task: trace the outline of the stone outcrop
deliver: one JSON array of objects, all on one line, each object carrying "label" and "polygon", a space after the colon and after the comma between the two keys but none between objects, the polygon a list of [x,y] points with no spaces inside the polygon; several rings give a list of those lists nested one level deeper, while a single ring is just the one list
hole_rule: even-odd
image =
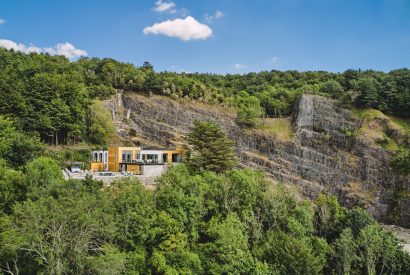
[{"label": "stone outcrop", "polygon": [[126,139],[131,128],[136,135],[136,139],[144,143],[149,142],[165,146],[171,143],[175,144],[184,142],[183,136],[187,133],[195,120],[210,120],[218,123],[236,143],[239,158],[241,165],[265,170],[268,175],[274,179],[297,185],[305,196],[313,198],[321,192],[336,194],[347,207],[358,205],[367,208],[378,220],[393,221],[403,226],[410,227],[410,200],[407,196],[397,197],[397,190],[405,191],[407,195],[410,190],[410,178],[397,175],[390,167],[389,163],[391,156],[386,150],[348,133],[353,133],[359,129],[362,122],[354,117],[350,111],[340,107],[337,101],[324,97],[309,95],[302,95],[297,104],[293,115],[295,138],[289,141],[279,141],[272,136],[241,129],[235,122],[235,116],[220,108],[197,103],[185,102],[177,102],[165,97],[154,96],[150,97],[132,94],[122,94],[108,105],[112,110],[120,134]]}]

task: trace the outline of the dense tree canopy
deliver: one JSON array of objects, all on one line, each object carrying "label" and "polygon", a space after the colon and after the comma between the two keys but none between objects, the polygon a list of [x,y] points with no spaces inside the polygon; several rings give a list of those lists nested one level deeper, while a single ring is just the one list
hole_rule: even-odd
[{"label": "dense tree canopy", "polygon": [[410,117],[410,70],[404,69],[394,70],[388,73],[374,71],[348,70],[342,73],[333,73],[321,71],[300,72],[296,71],[266,71],[241,75],[226,75],[190,73],[155,72],[152,65],[146,62],[140,67],[110,59],[84,58],[71,62],[63,56],[53,56],[35,53],[27,54],[7,50],[0,48],[0,114],[6,115],[17,122],[18,128],[39,134],[42,140],[50,144],[75,143],[81,140],[87,140],[89,133],[96,130],[96,125],[88,123],[92,114],[88,109],[93,99],[105,99],[114,94],[116,89],[140,93],[152,93],[169,96],[174,99],[196,100],[212,104],[236,107],[239,121],[246,126],[254,126],[256,118],[264,116],[287,116],[292,112],[294,103],[299,95],[304,92],[318,93],[340,99],[348,105],[354,105],[361,108],[376,108],[388,114],[404,117]]},{"label": "dense tree canopy", "polygon": [[[44,146],[41,141],[54,145],[85,141],[105,145],[114,131],[110,115],[100,101],[114,95],[116,90],[169,96],[176,100],[192,100],[235,107],[241,124],[252,128],[260,116],[289,116],[298,96],[305,91],[341,99],[347,105],[366,108],[375,108],[387,113],[403,117],[410,117],[410,70],[402,69],[389,72],[350,70],[340,73],[319,72],[275,71],[236,75],[157,73],[147,61],[140,67],[110,59],[83,58],[71,63],[64,57],[33,53],[25,54],[0,48],[0,272],[11,274],[290,274],[410,274],[410,256],[401,249],[399,241],[385,230],[362,208],[343,208],[333,196],[321,195],[313,202],[302,199],[290,188],[282,184],[272,184],[261,172],[250,169],[235,169],[235,153],[233,143],[218,126],[210,122],[196,122],[187,137],[191,150],[189,161],[171,168],[157,180],[156,191],[149,191],[138,180],[124,179],[103,188],[102,183],[87,177],[83,180],[63,180],[60,164],[74,157],[88,159],[89,150],[66,150],[63,157],[54,152],[47,153],[54,158],[43,157]],[[404,143],[392,160],[393,167],[403,174],[409,173],[409,145]]]},{"label": "dense tree canopy", "polygon": [[[182,164],[173,167],[159,179],[156,191],[150,191],[137,181],[128,179],[116,182],[105,188],[93,179],[62,181],[52,160],[40,158],[27,165],[35,172],[16,172],[0,163],[0,194],[2,201],[0,213],[0,272],[27,274],[181,274],[392,274],[408,274],[410,270],[410,256],[401,249],[397,239],[383,230],[377,222],[363,209],[347,209],[340,206],[334,197],[321,195],[315,203],[298,198],[295,192],[281,184],[274,186],[260,173],[250,169],[233,170],[220,174],[208,171],[198,174]],[[22,188],[27,180],[34,177],[47,178],[26,188]]]}]

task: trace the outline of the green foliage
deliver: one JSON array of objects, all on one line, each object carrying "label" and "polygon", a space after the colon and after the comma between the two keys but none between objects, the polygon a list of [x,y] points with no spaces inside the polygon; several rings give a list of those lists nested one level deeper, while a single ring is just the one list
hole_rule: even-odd
[{"label": "green foliage", "polygon": [[393,168],[401,174],[406,175],[410,174],[410,147],[408,146],[402,146],[396,151],[391,161],[391,164]]},{"label": "green foliage", "polygon": [[261,106],[258,98],[254,96],[250,96],[249,94],[243,91],[236,96],[236,107],[238,118],[238,122],[248,127],[254,127],[257,123],[257,119],[262,117],[264,114],[264,110]]},{"label": "green foliage", "polygon": [[356,102],[357,106],[365,108],[377,108],[378,106],[379,99],[378,97],[379,83],[376,79],[367,77],[365,77],[353,82],[354,89],[359,92],[359,96],[357,97]]},{"label": "green foliage", "polygon": [[32,53],[28,54],[0,49],[0,114],[12,118],[22,130],[39,135],[42,141],[51,144],[67,144],[92,139],[96,136],[94,142],[102,145],[111,131],[106,132],[100,119],[92,118],[93,112],[90,108],[91,102],[96,99],[107,99],[118,90],[141,93],[165,95],[175,99],[180,98],[231,107],[236,107],[238,114],[238,121],[244,125],[253,127],[259,117],[266,115],[271,117],[287,116],[292,113],[297,97],[304,92],[333,96],[349,106],[354,104],[359,107],[376,108],[386,113],[402,117],[409,117],[410,101],[410,70],[406,69],[394,70],[388,73],[373,71],[348,70],[342,73],[332,73],[320,71],[266,71],[241,75],[194,74],[166,72],[155,73],[153,66],[147,62],[140,67],[110,59],[82,58],[72,63],[66,57]]},{"label": "green foliage", "polygon": [[50,147],[45,151],[44,156],[49,157],[53,159],[58,163],[60,167],[70,167],[71,163],[76,161],[78,162],[82,162],[85,164],[89,162],[91,153],[91,149],[87,146],[75,147],[68,146],[58,147]]},{"label": "green foliage", "polygon": [[[329,249],[328,245],[324,241],[320,241],[313,242],[313,239],[301,239],[290,236],[281,231],[276,231],[272,232],[269,232],[266,238],[266,242],[264,245],[262,257],[270,266],[279,268],[280,274],[321,274],[323,268],[326,262],[326,255]],[[321,244],[316,246],[315,242],[319,242]]]},{"label": "green foliage", "polygon": [[[3,269],[5,260],[9,266],[17,268],[23,273],[45,273],[50,274],[83,273],[92,272],[96,260],[95,256],[102,255],[106,258],[108,253],[116,253],[102,247],[110,238],[113,227],[112,218],[102,199],[92,194],[77,189],[75,185],[68,183],[58,195],[58,199],[50,196],[43,196],[35,201],[28,200],[14,205],[12,216],[4,217],[0,220],[1,235],[0,256]],[[98,265],[99,270],[104,266]],[[105,266],[111,269],[113,266]]]},{"label": "green foliage", "polygon": [[233,170],[218,174],[208,171],[199,174],[183,164],[171,168],[158,181],[158,188],[151,192],[136,180],[124,179],[104,188],[101,183],[91,179],[63,181],[56,162],[48,158],[40,158],[28,163],[24,173],[13,171],[2,163],[0,169],[1,210],[0,215],[0,268],[2,272],[52,274],[259,274],[375,274],[408,274],[410,270],[410,256],[400,249],[398,240],[383,230],[365,210],[357,209],[348,210],[340,206],[334,197],[321,195],[315,205],[297,197],[296,193],[282,184],[274,186],[264,178],[263,173],[249,169]]},{"label": "green foliage", "polygon": [[334,80],[329,80],[321,84],[320,89],[319,91],[322,93],[331,95],[336,98],[340,98],[343,94],[344,91],[343,88],[339,82]]},{"label": "green foliage", "polygon": [[112,115],[103,104],[103,102],[99,101],[95,101],[90,107],[90,116],[89,137],[90,141],[96,144],[102,145],[107,144],[110,138],[114,136],[115,132],[115,126],[112,120]]},{"label": "green foliage", "polygon": [[188,274],[196,274],[202,271],[200,260],[197,254],[190,251],[188,245],[187,236],[183,231],[183,227],[175,220],[166,213],[162,211],[157,215],[153,226],[151,229],[151,238],[150,242],[153,250],[150,262],[153,273],[172,274],[177,274],[181,273]]},{"label": "green foliage", "polygon": [[234,148],[234,144],[215,123],[206,121],[195,121],[193,128],[191,128],[190,132],[187,136],[187,140],[192,149],[189,162],[194,168],[201,170],[206,170],[218,172],[222,172],[230,169],[235,166],[236,162]]},{"label": "green foliage", "polygon": [[106,190],[113,195],[113,208],[117,225],[117,233],[116,242],[124,249],[128,251],[135,251],[142,247],[149,237],[149,229],[153,222],[154,212],[154,204],[153,202],[152,193],[146,189],[138,182],[127,179],[116,182]]},{"label": "green foliage", "polygon": [[249,274],[254,268],[254,261],[249,248],[245,227],[239,219],[236,214],[229,214],[225,220],[221,222],[215,220],[211,220],[208,230],[205,234],[210,241],[199,246],[201,253],[201,259],[204,264],[207,273],[214,274]]},{"label": "green foliage", "polygon": [[25,188],[24,183],[24,176],[21,172],[10,169],[6,164],[4,160],[0,159],[0,213],[5,213],[10,214],[12,207],[15,203],[24,199],[25,191],[24,193]]},{"label": "green foliage", "polygon": [[[382,229],[369,213],[360,208],[347,209],[339,205],[335,197],[320,195],[314,204],[301,198],[290,188],[282,184],[272,185],[260,171],[233,169],[235,162],[234,144],[215,123],[196,121],[187,138],[192,148],[188,167],[182,164],[171,168],[158,181],[156,191],[149,191],[137,180],[122,180],[102,189],[102,183],[91,179],[64,181],[59,165],[89,156],[89,149],[71,150],[50,150],[47,157],[38,158],[43,148],[39,140],[52,144],[75,143],[87,139],[97,144],[106,144],[115,130],[109,114],[98,99],[108,98],[118,89],[134,92],[157,94],[237,108],[239,121],[252,127],[260,116],[289,116],[298,95],[308,91],[340,98],[361,107],[373,107],[391,114],[408,117],[410,97],[410,71],[405,68],[387,73],[349,70],[340,74],[320,72],[277,71],[232,75],[157,73],[148,62],[139,67],[110,59],[84,58],[70,63],[66,58],[39,54],[26,54],[0,49],[0,160],[0,209],[0,272],[14,274],[270,274],[410,274],[410,256],[401,250],[398,240]],[[393,159],[392,165],[408,174],[408,153],[404,145]],[[16,171],[10,167],[25,167]]]},{"label": "green foliage", "polygon": [[336,239],[332,245],[334,251],[334,255],[331,259],[332,264],[334,267],[334,271],[338,274],[351,274],[351,270],[353,269],[353,265],[359,258],[357,254],[357,244],[353,236],[353,234],[350,228],[345,228],[341,233],[338,239]]},{"label": "green foliage", "polygon": [[336,197],[332,196],[328,196],[320,194],[316,200],[315,223],[316,231],[318,235],[325,238],[329,241],[332,241],[336,238],[343,227],[346,220],[346,209],[340,206],[338,201]]},{"label": "green foliage", "polygon": [[63,181],[62,171],[58,165],[53,159],[44,157],[40,157],[32,161],[26,165],[25,170],[26,180],[26,184],[31,187],[38,187],[47,186],[54,182]]},{"label": "green foliage", "polygon": [[204,180],[201,176],[193,176],[185,165],[179,165],[171,170],[157,181],[156,202],[157,209],[166,212],[177,221],[184,226],[184,231],[187,232],[190,242],[195,241],[198,237],[199,224],[205,214],[206,208],[205,210],[204,194],[207,190]]},{"label": "green foliage", "polygon": [[39,139],[35,136],[31,136],[20,131],[15,127],[13,121],[4,117],[0,115],[0,158],[4,159],[9,165],[18,167],[23,165],[27,162],[38,156],[43,152],[44,148]]}]

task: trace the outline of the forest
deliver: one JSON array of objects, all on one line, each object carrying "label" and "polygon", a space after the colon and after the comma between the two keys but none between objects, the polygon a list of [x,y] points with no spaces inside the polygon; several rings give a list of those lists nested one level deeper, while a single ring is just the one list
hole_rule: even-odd
[{"label": "forest", "polygon": [[342,73],[333,73],[321,71],[267,71],[242,75],[193,74],[166,72],[156,72],[151,64],[146,61],[140,68],[132,64],[119,62],[112,59],[82,58],[72,63],[65,57],[34,53],[28,54],[0,49],[0,113],[15,121],[17,127],[24,131],[39,135],[42,141],[50,144],[71,143],[89,139],[93,128],[98,129],[90,107],[94,101],[104,99],[114,94],[119,90],[136,93],[165,95],[177,100],[192,100],[233,107],[238,111],[238,123],[248,127],[254,126],[258,117],[267,117],[287,116],[291,114],[296,100],[301,93],[308,92],[340,99],[346,107],[371,108],[379,110],[386,114],[410,119],[410,69],[394,70],[388,73],[369,70],[348,70]]},{"label": "forest", "polygon": [[[191,149],[184,164],[177,165],[157,180],[155,191],[148,190],[137,180],[120,180],[106,187],[91,178],[65,181],[62,176],[60,158],[46,149],[62,143],[69,146],[82,142],[94,145],[106,145],[115,129],[108,121],[101,102],[119,91],[168,96],[175,100],[188,100],[233,107],[238,115],[238,123],[246,127],[254,127],[257,118],[289,116],[300,93],[308,92],[340,99],[345,107],[372,108],[404,119],[410,117],[410,69],[401,69],[388,72],[350,70],[340,73],[319,72],[275,71],[235,75],[193,74],[156,71],[147,61],[140,67],[110,59],[84,58],[72,62],[64,57],[33,53],[28,54],[0,49],[0,271],[5,274],[331,274],[410,274],[410,256],[402,250],[399,241],[363,209],[342,207],[335,197],[322,194],[314,202],[301,198],[297,191],[283,183],[274,184],[259,171],[238,168],[233,143],[216,124],[197,121],[186,138]],[[400,149],[396,162],[399,167],[409,169],[410,151],[408,146]]]},{"label": "forest", "polygon": [[[64,181],[59,165],[52,158],[38,157],[28,162],[20,169],[13,169],[4,161],[0,162],[0,269],[5,274],[410,274],[410,255],[403,251],[398,240],[384,229],[362,208],[348,209],[340,206],[336,197],[322,194],[313,202],[300,197],[295,189],[280,183],[274,184],[259,171],[236,168],[236,159],[233,143],[214,123],[197,121],[188,136],[192,149],[185,164],[175,166],[157,180],[157,188],[153,191],[146,189],[138,180],[124,179],[103,188],[102,183],[91,179]],[[209,148],[225,152],[211,157]]]},{"label": "forest", "polygon": [[[194,74],[166,72],[156,72],[150,62],[145,62],[139,67],[132,64],[119,62],[112,59],[82,58],[73,62],[62,56],[54,56],[34,53],[26,54],[0,48],[0,115],[12,121],[15,128],[48,145],[87,143],[98,145],[107,145],[111,136],[115,134],[114,127],[108,118],[110,115],[101,104],[101,100],[107,99],[118,91],[155,95],[168,96],[175,100],[199,101],[208,104],[216,104],[236,110],[238,124],[250,128],[257,126],[259,118],[289,116],[294,108],[295,103],[300,93],[311,93],[339,99],[346,108],[377,109],[386,114],[406,119],[405,127],[410,134],[410,69],[398,69],[387,73],[369,70],[348,70],[342,73],[333,73],[321,71],[270,71],[240,75]],[[403,174],[409,174],[410,154],[410,135],[395,152],[394,167]]]}]

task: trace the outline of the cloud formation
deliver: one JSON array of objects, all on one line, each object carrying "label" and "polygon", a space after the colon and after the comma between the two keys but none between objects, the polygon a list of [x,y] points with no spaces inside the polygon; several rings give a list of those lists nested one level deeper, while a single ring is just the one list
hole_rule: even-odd
[{"label": "cloud formation", "polygon": [[188,16],[184,19],[179,18],[172,20],[168,20],[160,23],[156,23],[153,25],[145,28],[143,31],[144,34],[159,34],[167,36],[172,37],[178,38],[184,41],[195,40],[203,40],[209,38],[212,34],[212,29],[208,26],[199,22],[191,16]]},{"label": "cloud formation", "polygon": [[219,19],[221,18],[225,15],[222,11],[218,10],[214,13],[215,14],[210,15],[207,13],[204,15],[205,19],[206,22],[210,23],[214,22],[215,19]]},{"label": "cloud formation", "polygon": [[173,2],[171,2],[159,0],[157,1],[156,1],[154,10],[158,12],[165,12],[174,13],[177,11],[175,10],[176,4]]},{"label": "cloud formation", "polygon": [[25,53],[35,52],[38,53],[47,53],[51,55],[62,55],[70,59],[78,58],[79,57],[89,55],[86,51],[79,49],[75,48],[75,46],[67,42],[65,43],[60,43],[52,47],[48,48],[41,48],[31,45],[27,46],[27,45],[21,43],[17,43],[13,41],[4,39],[0,39],[0,47],[8,49],[8,50],[13,49],[13,50]]},{"label": "cloud formation", "polygon": [[89,54],[85,51],[80,49],[78,49],[73,45],[69,43],[65,42],[67,43],[60,43],[51,48],[47,48],[45,49],[49,54],[54,55],[62,55],[70,59],[71,59],[83,56],[87,56]]},{"label": "cloud formation", "polygon": [[271,58],[267,60],[266,59],[266,63],[268,63],[275,64],[278,60],[278,58],[277,57],[273,57]]},{"label": "cloud formation", "polygon": [[5,23],[8,22],[4,19],[0,18],[0,25]]},{"label": "cloud formation", "polygon": [[233,64],[232,67],[239,70],[242,69],[246,68],[247,66],[243,64],[237,63],[235,64]]}]

